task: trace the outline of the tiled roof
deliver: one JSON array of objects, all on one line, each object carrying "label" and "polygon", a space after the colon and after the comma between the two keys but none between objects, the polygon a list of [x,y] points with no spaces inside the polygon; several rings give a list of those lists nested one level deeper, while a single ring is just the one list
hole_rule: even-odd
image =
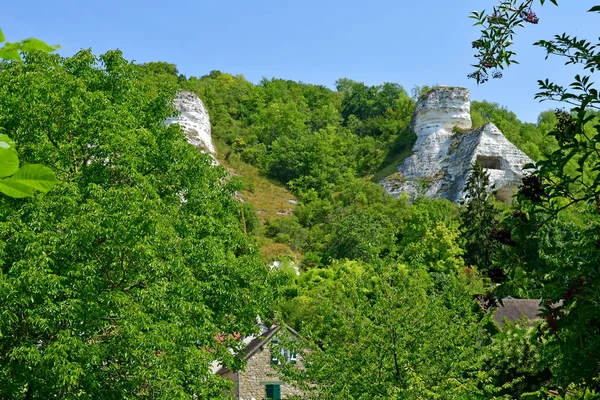
[{"label": "tiled roof", "polygon": [[502,304],[498,304],[498,307],[495,312],[494,316],[494,320],[502,329],[504,326],[504,318],[511,322],[513,322],[521,318],[526,317],[529,321],[540,320],[542,309],[539,299],[517,299],[507,298],[502,300]]},{"label": "tiled roof", "polygon": [[[274,335],[281,329],[282,325],[272,325],[269,329],[259,336],[252,339],[244,350],[237,354],[237,357],[242,358],[246,360],[251,357],[260,349],[273,338]],[[287,330],[295,336],[299,337],[298,333],[293,329],[287,325],[283,325]],[[227,367],[223,367],[216,372],[216,373],[220,375],[228,371]]]}]

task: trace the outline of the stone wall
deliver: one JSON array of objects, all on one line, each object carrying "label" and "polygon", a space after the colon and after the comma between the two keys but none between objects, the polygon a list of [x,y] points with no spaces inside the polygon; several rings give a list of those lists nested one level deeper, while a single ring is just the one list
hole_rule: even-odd
[{"label": "stone wall", "polygon": [[[246,400],[260,400],[264,399],[265,393],[265,384],[279,384],[281,388],[281,398],[285,399],[293,395],[300,395],[303,393],[288,383],[282,382],[277,375],[277,371],[271,363],[271,351],[266,343],[265,346],[252,355],[247,361],[244,371],[233,373],[229,371],[222,375],[225,378],[232,380],[234,388],[233,393],[235,399]],[[302,368],[301,361],[299,358],[298,363],[298,367]],[[238,395],[238,382],[239,384],[239,398]]]}]

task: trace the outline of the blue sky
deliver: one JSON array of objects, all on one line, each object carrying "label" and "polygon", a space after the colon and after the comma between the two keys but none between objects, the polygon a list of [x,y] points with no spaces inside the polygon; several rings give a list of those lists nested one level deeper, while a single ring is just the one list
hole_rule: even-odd
[{"label": "blue sky", "polygon": [[528,25],[515,40],[520,64],[510,68],[501,80],[493,80],[479,87],[466,77],[474,60],[470,43],[480,35],[467,15],[473,10],[490,9],[496,0],[418,1],[394,0],[308,0],[298,1],[276,0],[231,1],[175,0],[167,1],[145,0],[29,0],[5,2],[0,17],[0,25],[9,41],[35,37],[63,47],[61,54],[70,55],[82,48],[91,48],[97,53],[116,48],[122,49],[126,58],[139,62],[166,61],[176,64],[181,72],[188,76],[202,76],[214,70],[243,75],[251,81],[258,82],[262,77],[290,79],[333,87],[337,78],[346,77],[372,85],[387,82],[398,82],[410,92],[414,85],[444,84],[469,87],[473,99],[497,102],[513,111],[524,121],[535,122],[540,111],[558,106],[550,103],[539,104],[533,97],[537,89],[537,80],[549,77],[562,84],[569,84],[577,70],[565,67],[559,60],[544,61],[544,52],[530,45],[537,39],[549,39],[555,33],[569,32],[581,37],[593,38],[598,36],[598,14],[584,13],[598,0],[579,0],[557,7],[550,5],[537,9],[540,25]]}]

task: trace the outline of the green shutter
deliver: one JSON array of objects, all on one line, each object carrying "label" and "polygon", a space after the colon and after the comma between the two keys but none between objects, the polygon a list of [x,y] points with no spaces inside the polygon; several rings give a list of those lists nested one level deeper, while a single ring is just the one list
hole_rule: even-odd
[{"label": "green shutter", "polygon": [[273,385],[268,384],[268,385],[265,386],[265,398],[268,399],[272,399],[273,397]]},{"label": "green shutter", "polygon": [[277,385],[272,385],[273,387],[273,396],[272,398],[277,400],[281,399],[280,385],[276,384]]},{"label": "green shutter", "polygon": [[265,385],[265,398],[268,399],[275,399],[280,400],[281,398],[281,394],[280,385],[278,384],[269,384]]}]

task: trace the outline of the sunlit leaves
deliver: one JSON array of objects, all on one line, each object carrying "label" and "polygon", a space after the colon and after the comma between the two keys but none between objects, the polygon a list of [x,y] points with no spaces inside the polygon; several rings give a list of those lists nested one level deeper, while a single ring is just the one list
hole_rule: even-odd
[{"label": "sunlit leaves", "polygon": [[33,164],[25,165],[19,168],[19,160],[14,143],[7,135],[3,134],[0,137],[0,178],[5,178],[0,180],[0,192],[10,197],[20,198],[32,196],[35,189],[44,192],[49,191],[58,181],[53,171],[49,168],[41,165]]},{"label": "sunlit leaves", "polygon": [[[268,292],[267,268],[261,264],[241,228],[238,204],[233,198],[234,186],[226,182],[224,169],[211,166],[210,158],[189,145],[178,126],[164,126],[164,119],[173,114],[174,88],[139,77],[137,69],[116,50],[98,58],[86,50],[68,58],[37,52],[26,54],[23,61],[6,63],[0,76],[0,125],[12,134],[23,166],[0,182],[0,190],[21,196],[48,189],[56,180],[47,168],[32,164],[45,162],[63,182],[44,196],[37,196],[33,201],[19,202],[0,195],[0,336],[0,398],[161,398],[165,399],[216,398],[228,387],[225,381],[209,373],[209,364],[217,358],[231,366],[240,366],[226,347],[213,339],[219,332],[252,332],[257,314],[264,315],[272,293]],[[13,142],[2,136],[0,151],[12,150]]]},{"label": "sunlit leaves", "polygon": [[34,51],[51,52],[59,48],[57,45],[49,45],[41,40],[33,38],[29,38],[18,42],[7,42],[3,33],[0,29],[0,43],[4,42],[3,46],[0,49],[0,59],[6,60],[17,61],[21,60],[21,52],[26,53]]},{"label": "sunlit leaves", "polygon": [[1,145],[5,142],[0,142],[0,179],[11,175],[18,171],[19,165],[19,161],[18,156],[16,152],[13,148],[6,148]]}]

